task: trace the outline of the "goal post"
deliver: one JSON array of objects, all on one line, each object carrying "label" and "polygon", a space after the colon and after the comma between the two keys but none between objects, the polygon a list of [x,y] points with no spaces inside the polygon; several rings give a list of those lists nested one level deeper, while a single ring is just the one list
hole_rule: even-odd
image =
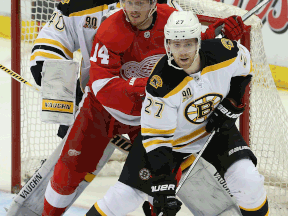
[{"label": "goal post", "polygon": [[[39,111],[39,94],[32,91],[28,88],[12,78],[11,93],[11,178],[11,193],[17,193],[25,182],[41,164],[41,160],[47,158],[57,146],[60,139],[56,136],[58,125],[45,124],[40,121]],[[29,64],[30,55],[33,44],[41,27],[49,20],[57,4],[61,0],[11,0],[11,69],[15,72],[24,77],[32,83],[36,85],[30,71]]]},{"label": "goal post", "polygon": [[[11,79],[11,128],[11,156],[12,160],[11,163],[11,193],[17,193],[21,188],[21,128],[20,102],[20,84],[17,80]],[[21,13],[20,0],[11,0],[11,61],[11,69],[20,75],[21,75],[21,17]]]}]

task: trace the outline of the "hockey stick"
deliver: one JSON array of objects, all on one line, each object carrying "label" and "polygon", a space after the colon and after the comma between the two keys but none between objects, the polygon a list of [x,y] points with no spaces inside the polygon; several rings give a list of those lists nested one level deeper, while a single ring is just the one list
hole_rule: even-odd
[{"label": "hockey stick", "polygon": [[30,83],[21,76],[15,72],[9,69],[1,64],[0,63],[0,68],[8,74],[13,78],[18,81],[28,86],[35,91],[39,92],[39,89]]},{"label": "hockey stick", "polygon": [[[199,153],[196,158],[193,162],[183,179],[181,179],[181,181],[179,183],[178,187],[176,188],[175,195],[177,195],[177,194],[188,177],[196,165],[198,161],[202,155],[204,151],[210,142],[214,135],[216,131],[214,130],[211,134],[206,142]],[[163,212],[162,211],[159,215],[159,216],[163,216]]]},{"label": "hockey stick", "polygon": [[177,194],[178,192],[181,188],[184,183],[192,171],[193,169],[196,165],[198,161],[202,155],[204,151],[210,142],[214,135],[216,131],[214,130],[211,134],[201,150],[194,161],[193,162],[183,179],[180,181],[175,193]]},{"label": "hockey stick", "polygon": [[[253,8],[250,10],[245,14],[241,17],[243,21],[243,22],[247,20],[249,18],[256,12],[265,5],[272,0],[265,0],[263,1],[258,4]],[[219,26],[215,29],[215,35],[217,36],[222,33],[221,31],[224,26],[224,24],[223,24]]]}]

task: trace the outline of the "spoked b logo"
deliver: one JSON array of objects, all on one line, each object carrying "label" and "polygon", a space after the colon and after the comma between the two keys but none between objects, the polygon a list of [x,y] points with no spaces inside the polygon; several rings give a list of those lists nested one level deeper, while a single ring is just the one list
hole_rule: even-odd
[{"label": "spoked b logo", "polygon": [[187,105],[184,112],[185,118],[190,122],[194,124],[200,124],[204,122],[208,117],[209,115],[221,101],[223,97],[221,94],[213,93],[211,94],[207,94],[197,99],[196,99]]}]

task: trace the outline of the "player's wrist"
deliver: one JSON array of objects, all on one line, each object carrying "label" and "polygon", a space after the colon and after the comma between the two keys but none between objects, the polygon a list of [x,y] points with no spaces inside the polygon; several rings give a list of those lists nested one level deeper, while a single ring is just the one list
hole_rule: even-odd
[{"label": "player's wrist", "polygon": [[223,100],[217,107],[209,118],[207,123],[206,126],[206,131],[210,133],[214,130],[223,129],[229,130],[235,123],[238,117],[243,113],[245,109],[245,105],[242,104],[237,106],[231,99],[225,98]]},{"label": "player's wrist", "polygon": [[[237,104],[233,99],[225,98],[224,98],[222,102],[219,105],[221,104],[224,107],[228,110],[229,110],[235,113],[235,114],[239,114],[244,112],[246,105],[247,104],[241,104],[237,105]],[[218,106],[217,109],[220,109],[221,105],[220,107]],[[229,117],[229,116],[230,115],[226,116]]]}]

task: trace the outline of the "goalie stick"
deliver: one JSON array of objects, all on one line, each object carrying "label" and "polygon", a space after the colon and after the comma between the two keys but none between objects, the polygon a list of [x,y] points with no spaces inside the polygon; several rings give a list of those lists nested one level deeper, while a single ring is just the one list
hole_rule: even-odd
[{"label": "goalie stick", "polygon": [[39,92],[40,90],[36,87],[30,83],[21,76],[15,72],[9,69],[1,64],[0,63],[0,68],[8,74],[14,79],[28,86],[35,91]]}]

